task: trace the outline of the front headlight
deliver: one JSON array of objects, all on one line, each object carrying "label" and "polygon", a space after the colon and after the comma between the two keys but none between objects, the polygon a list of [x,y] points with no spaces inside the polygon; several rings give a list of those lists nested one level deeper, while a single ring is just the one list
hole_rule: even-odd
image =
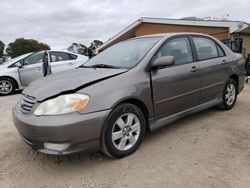
[{"label": "front headlight", "polygon": [[81,110],[87,105],[89,100],[89,96],[84,94],[79,94],[75,93],[77,94],[72,94],[62,95],[57,97],[53,99],[48,100],[42,103],[35,109],[34,114],[34,115],[38,116],[45,115],[57,115],[64,114]]}]

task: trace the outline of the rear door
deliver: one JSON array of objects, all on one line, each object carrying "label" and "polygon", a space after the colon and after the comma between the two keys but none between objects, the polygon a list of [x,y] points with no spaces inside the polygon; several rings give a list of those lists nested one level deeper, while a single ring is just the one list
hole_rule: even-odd
[{"label": "rear door", "polygon": [[154,71],[151,72],[152,79],[153,93],[154,106],[155,112],[155,116],[158,117],[169,115],[186,110],[199,104],[200,92],[200,86],[199,65],[194,60],[189,39],[188,37],[185,36],[181,37],[176,37],[168,40],[162,47],[156,57],[165,56],[175,56],[175,65]]},{"label": "rear door", "polygon": [[21,84],[24,86],[28,86],[31,82],[35,80],[43,77],[43,59],[45,54],[45,50],[41,52],[33,53],[33,54],[23,59],[22,62],[23,66],[22,67],[18,69],[20,77]]},{"label": "rear door", "polygon": [[67,70],[76,68],[77,67],[81,65],[76,61],[76,60],[78,56],[76,55],[64,52],[51,51],[49,52],[50,56],[50,62],[52,74],[60,72]]},{"label": "rear door", "polygon": [[196,57],[199,63],[201,79],[201,103],[204,103],[212,100],[222,93],[225,83],[227,79],[227,73],[226,75],[227,69],[226,71],[227,67],[226,65],[228,61],[227,57],[226,57],[224,52],[218,43],[212,39],[204,36],[192,36],[192,40],[195,47],[195,51],[197,52],[197,57]]}]

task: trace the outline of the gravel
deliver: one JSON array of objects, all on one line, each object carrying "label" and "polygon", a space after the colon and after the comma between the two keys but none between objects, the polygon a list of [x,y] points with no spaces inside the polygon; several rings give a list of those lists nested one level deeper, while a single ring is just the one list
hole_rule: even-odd
[{"label": "gravel", "polygon": [[214,108],[186,117],[147,135],[139,150],[132,155],[120,160],[111,159],[100,153],[85,153],[68,156],[53,156],[41,154],[34,151],[24,144],[19,137],[13,124],[11,111],[12,107],[20,98],[20,94],[16,94],[11,96],[0,97],[0,187],[7,188],[27,187],[52,188],[112,188],[143,187],[147,188],[152,187],[192,187],[199,188],[199,187],[242,188],[249,187],[250,181],[250,84],[247,84],[243,92],[238,96],[238,100],[235,106],[232,110],[224,112]]}]

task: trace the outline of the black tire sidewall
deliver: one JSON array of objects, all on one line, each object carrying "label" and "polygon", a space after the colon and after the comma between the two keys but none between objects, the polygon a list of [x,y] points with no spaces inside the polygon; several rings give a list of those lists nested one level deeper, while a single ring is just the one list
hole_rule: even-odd
[{"label": "black tire sidewall", "polygon": [[14,90],[15,92],[16,85],[14,81],[12,79],[8,78],[0,78],[0,81],[4,81],[4,80],[9,82],[12,86],[12,88],[10,92],[5,94],[0,93],[0,96],[8,95],[13,94]]},{"label": "black tire sidewall", "polygon": [[[237,83],[236,83],[234,79],[230,79],[226,82],[223,92],[223,97],[222,95],[223,99],[223,106],[225,110],[229,110],[233,108],[235,104],[237,99],[238,89]],[[236,93],[234,101],[231,105],[228,105],[226,102],[226,91],[229,84],[234,84],[236,91]]]},{"label": "black tire sidewall", "polygon": [[[121,158],[131,154],[137,150],[141,143],[144,137],[146,130],[146,121],[144,116],[141,110],[136,106],[132,104],[122,104],[116,107],[110,114],[107,118],[103,129],[102,139],[106,152],[108,152],[109,156],[116,158]],[[138,118],[140,122],[141,126],[140,134],[138,139],[136,143],[133,147],[126,151],[121,151],[117,149],[116,148],[113,144],[112,139],[112,132],[113,126],[117,120],[122,114],[126,114],[127,113],[131,113],[135,114]]]}]

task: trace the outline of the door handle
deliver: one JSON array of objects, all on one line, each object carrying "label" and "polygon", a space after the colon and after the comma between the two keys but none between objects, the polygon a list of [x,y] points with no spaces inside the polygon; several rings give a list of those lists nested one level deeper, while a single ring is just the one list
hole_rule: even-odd
[{"label": "door handle", "polygon": [[225,65],[227,64],[227,62],[224,58],[224,60],[222,60],[222,64]]},{"label": "door handle", "polygon": [[36,67],[36,71],[40,71],[41,69],[41,67],[37,68]]},{"label": "door handle", "polygon": [[74,64],[72,63],[67,64],[70,66],[71,66]]},{"label": "door handle", "polygon": [[197,72],[199,69],[195,66],[193,66],[191,70],[191,72]]}]

